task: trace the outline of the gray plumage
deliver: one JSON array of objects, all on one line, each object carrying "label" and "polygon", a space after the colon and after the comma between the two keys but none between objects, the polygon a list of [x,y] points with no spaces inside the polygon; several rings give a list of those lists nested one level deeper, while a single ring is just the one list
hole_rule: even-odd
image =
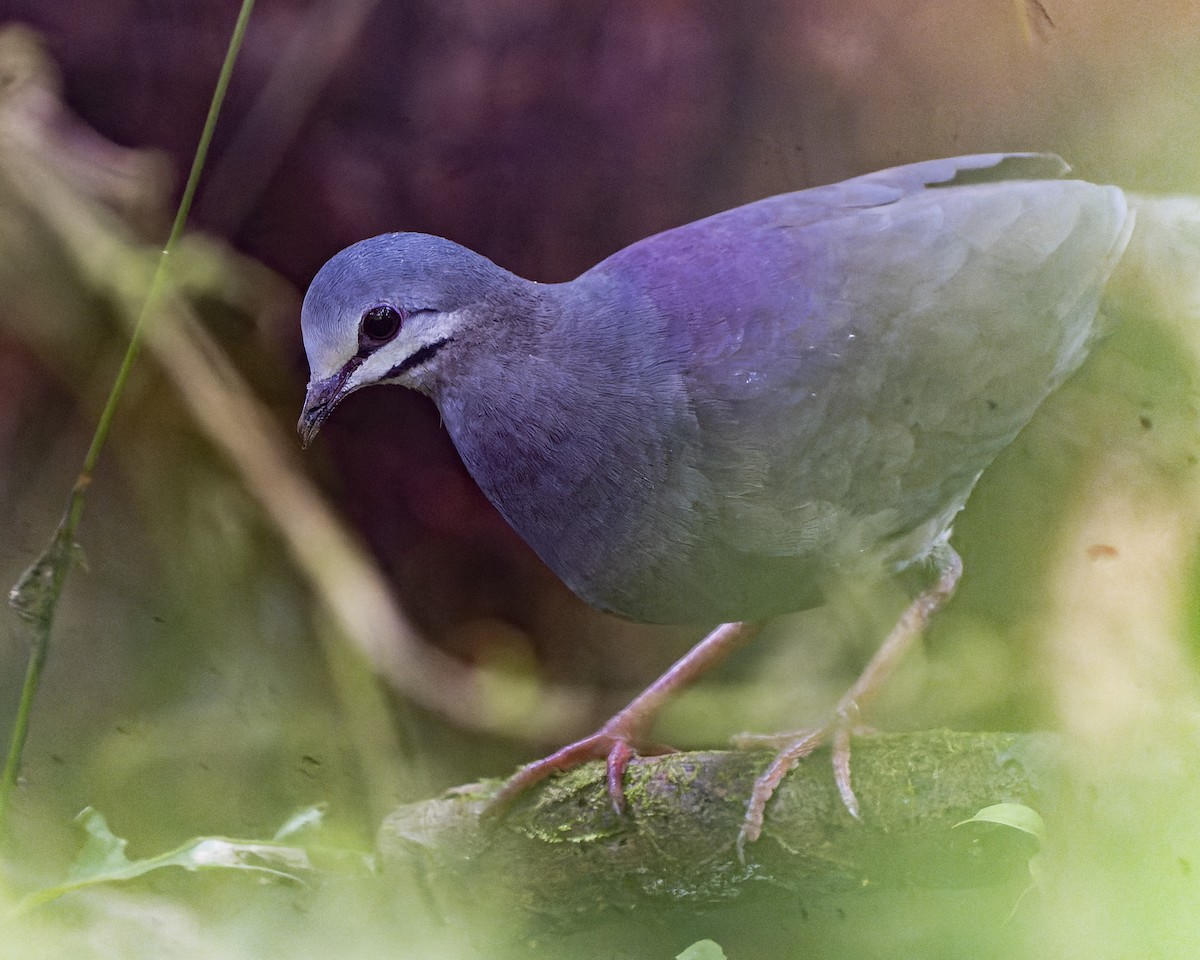
[{"label": "gray plumage", "polygon": [[[831,578],[898,570],[923,559],[946,533],[982,470],[1011,442],[1048,394],[1078,367],[1101,328],[1102,296],[1132,231],[1133,217],[1121,189],[1058,178],[1068,169],[1058,158],[1034,155],[990,155],[916,164],[752,203],[634,243],[568,283],[543,285],[520,279],[465,248],[432,236],[398,233],[366,240],[339,253],[318,273],[305,299],[302,322],[312,376],[300,431],[310,439],[342,396],[370,383],[396,382],[431,395],[465,464],[490,500],[568,586],[589,603],[629,618],[662,623],[753,619],[815,605]],[[398,333],[377,343],[359,330],[365,313],[380,305],[404,313]]]}]

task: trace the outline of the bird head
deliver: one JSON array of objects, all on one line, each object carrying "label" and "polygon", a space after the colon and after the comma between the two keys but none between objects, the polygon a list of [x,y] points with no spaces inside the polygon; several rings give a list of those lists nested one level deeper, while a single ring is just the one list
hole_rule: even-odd
[{"label": "bird head", "polygon": [[505,278],[517,279],[478,254],[448,240],[413,232],[381,235],[350,246],[329,260],[314,277],[302,306],[303,339],[310,367],[310,379],[297,431],[306,447],[341,400],[360,388],[379,383],[395,383],[427,392],[435,369],[467,339],[480,314],[479,307]]}]

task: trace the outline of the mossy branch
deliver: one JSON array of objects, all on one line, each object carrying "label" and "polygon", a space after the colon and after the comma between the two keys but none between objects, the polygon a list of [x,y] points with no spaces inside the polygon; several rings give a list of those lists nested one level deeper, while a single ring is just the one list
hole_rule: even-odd
[{"label": "mossy branch", "polygon": [[1048,779],[1055,767],[1053,742],[1046,736],[936,731],[856,738],[853,771],[863,819],[852,819],[837,796],[827,753],[819,753],[798,765],[770,802],[763,838],[747,847],[745,862],[739,861],[735,844],[750,788],[770,755],[756,752],[683,753],[633,762],[627,774],[627,811],[618,817],[607,800],[602,764],[590,764],[537,788],[498,822],[480,822],[479,813],[498,783],[459,788],[441,797],[396,809],[380,831],[379,848],[385,865],[422,864],[448,913],[473,909],[503,892],[513,917],[578,925],[652,903],[716,904],[768,885],[805,898],[900,886],[965,888],[1028,881],[1027,863],[1037,843],[1022,831],[986,823],[957,825],[985,807],[1002,802],[1038,807],[1046,801]]}]

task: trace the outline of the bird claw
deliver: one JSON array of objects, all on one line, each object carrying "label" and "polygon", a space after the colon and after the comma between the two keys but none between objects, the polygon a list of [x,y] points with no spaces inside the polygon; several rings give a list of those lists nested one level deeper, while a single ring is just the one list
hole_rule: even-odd
[{"label": "bird claw", "polygon": [[646,736],[663,704],[680,689],[756,635],[761,627],[758,623],[730,622],[714,629],[595,733],[565,747],[545,758],[524,766],[505,784],[484,809],[483,817],[497,817],[525,790],[555,773],[572,769],[589,760],[605,759],[608,792],[615,811],[619,814],[626,808],[622,779],[632,757],[661,755],[674,752],[673,748],[648,741]]},{"label": "bird claw", "polygon": [[644,742],[632,731],[611,722],[595,733],[566,746],[544,758],[525,765],[505,783],[484,808],[482,816],[488,819],[501,816],[523,792],[555,773],[570,771],[588,761],[601,759],[605,761],[607,789],[614,811],[621,815],[626,807],[623,785],[625,772],[631,760],[639,756],[655,756],[674,752],[673,748],[659,744]]},{"label": "bird claw", "polygon": [[860,805],[851,783],[850,766],[850,747],[852,735],[866,731],[854,722],[857,718],[857,709],[850,707],[837,710],[824,725],[790,733],[766,735],[742,734],[732,740],[737,749],[753,749],[772,748],[777,750],[776,755],[754,784],[736,844],[739,860],[745,862],[745,844],[754,842],[761,836],[766,806],[785,777],[797,764],[827,742],[831,742],[835,784],[844,807],[856,819],[860,819]]}]

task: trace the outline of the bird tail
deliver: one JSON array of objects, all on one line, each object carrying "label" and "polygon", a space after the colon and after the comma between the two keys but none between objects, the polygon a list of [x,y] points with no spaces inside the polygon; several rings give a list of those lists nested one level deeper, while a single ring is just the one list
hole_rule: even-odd
[{"label": "bird tail", "polygon": [[1104,301],[1104,312],[1113,316],[1142,318],[1160,325],[1184,340],[1191,347],[1200,349],[1200,196],[1147,196],[1129,193],[1128,200],[1136,220],[1129,242],[1107,286]]}]

